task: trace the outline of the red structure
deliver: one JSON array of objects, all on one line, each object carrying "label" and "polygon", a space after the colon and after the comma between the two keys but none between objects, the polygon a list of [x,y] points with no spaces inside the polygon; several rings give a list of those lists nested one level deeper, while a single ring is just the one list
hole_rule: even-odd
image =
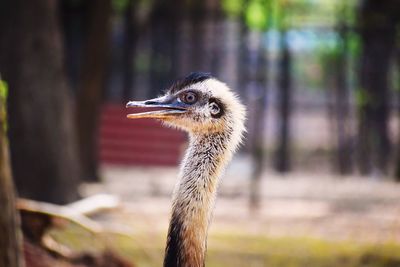
[{"label": "red structure", "polygon": [[102,109],[99,138],[99,154],[101,163],[109,164],[130,165],[172,166],[177,165],[185,148],[186,136],[183,132],[173,129],[163,127],[160,122],[148,119],[140,119],[133,121],[126,118],[126,115],[136,111],[131,109],[127,110],[123,105],[117,104],[105,104]]}]

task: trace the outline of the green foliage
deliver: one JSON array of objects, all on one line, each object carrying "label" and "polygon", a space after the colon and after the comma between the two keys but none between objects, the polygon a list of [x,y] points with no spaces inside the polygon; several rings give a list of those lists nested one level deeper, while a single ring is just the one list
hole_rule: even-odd
[{"label": "green foliage", "polygon": [[355,58],[358,58],[359,55],[361,50],[361,44],[360,37],[357,33],[351,32],[348,35],[348,43],[350,55],[351,56]]},{"label": "green foliage", "polygon": [[268,27],[269,13],[268,7],[268,3],[267,1],[259,0],[251,0],[245,12],[245,19],[247,26],[251,29],[258,30],[262,31],[267,29]]},{"label": "green foliage", "polygon": [[359,107],[363,107],[367,105],[371,100],[370,97],[367,92],[362,88],[360,88],[355,91],[355,98],[356,106]]},{"label": "green foliage", "polygon": [[[356,88],[357,74],[358,76],[356,62],[359,57],[360,49],[360,43],[359,35],[351,31],[347,31],[344,35],[339,32],[336,32],[333,39],[329,42],[321,42],[317,48],[315,53],[317,57],[319,63],[321,67],[324,71],[325,79],[321,80],[321,86],[323,83],[332,82],[326,79],[330,76],[332,78],[334,73],[337,72],[337,67],[338,61],[343,56],[347,62],[347,69],[350,88]],[[358,103],[364,103],[365,97],[360,95]]]},{"label": "green foliage", "polygon": [[7,121],[6,104],[8,93],[8,87],[5,81],[0,80],[0,121],[3,125],[1,126],[3,131],[6,132],[7,132]]},{"label": "green foliage", "polygon": [[291,28],[300,28],[316,26],[332,25],[335,17],[333,13],[333,8],[336,4],[336,0],[315,1],[309,0],[273,0],[274,6],[273,10],[274,14],[274,18],[273,23],[274,27],[280,30],[283,30]]},{"label": "green foliage", "polygon": [[8,94],[8,87],[6,82],[1,80],[0,81],[0,101],[2,101],[4,103],[6,101]]},{"label": "green foliage", "polygon": [[357,12],[355,12],[355,11],[357,7],[358,1],[352,0],[342,0],[337,2],[335,6],[336,10],[335,10],[334,14],[336,14],[336,19],[338,23],[341,23],[349,26],[353,26],[356,24],[357,18]]},{"label": "green foliage", "polygon": [[334,71],[333,67],[336,65],[334,64],[338,57],[341,52],[340,47],[340,46],[337,40],[333,44],[323,43],[321,42],[317,48],[316,47],[316,52],[319,62],[324,69],[326,69],[326,71],[330,72]]},{"label": "green foliage", "polygon": [[223,10],[228,17],[239,17],[243,14],[246,25],[251,29],[264,31],[270,28],[281,30],[292,28],[298,28],[318,26],[323,27],[331,27],[337,24],[337,20],[342,21],[348,25],[353,25],[356,19],[354,8],[356,4],[356,0],[340,0],[326,0],[322,1],[308,0],[222,0],[221,4]]},{"label": "green foliage", "polygon": [[228,16],[229,17],[239,17],[244,7],[244,0],[223,0],[221,1],[222,9]]},{"label": "green foliage", "polygon": [[112,0],[112,6],[114,10],[118,13],[120,13],[124,12],[129,5],[131,0]]}]

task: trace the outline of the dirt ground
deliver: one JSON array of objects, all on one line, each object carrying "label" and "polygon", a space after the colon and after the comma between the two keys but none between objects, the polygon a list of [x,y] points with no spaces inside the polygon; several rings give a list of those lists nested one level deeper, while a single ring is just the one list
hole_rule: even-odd
[{"label": "dirt ground", "polygon": [[[385,181],[362,177],[337,177],[327,174],[293,173],[282,177],[268,170],[264,173],[260,190],[262,198],[259,209],[252,213],[248,203],[250,164],[246,158],[236,158],[227,171],[221,183],[210,232],[263,235],[275,237],[286,236],[301,237],[305,236],[330,240],[352,240],[362,242],[386,242],[391,241],[400,242],[400,185],[390,181]],[[124,231],[165,232],[167,228],[171,201],[171,195],[177,175],[177,168],[162,168],[103,166],[102,173],[105,183],[86,185],[81,189],[84,194],[105,193],[116,194],[122,201],[122,207],[104,220],[111,228],[115,227]]]}]

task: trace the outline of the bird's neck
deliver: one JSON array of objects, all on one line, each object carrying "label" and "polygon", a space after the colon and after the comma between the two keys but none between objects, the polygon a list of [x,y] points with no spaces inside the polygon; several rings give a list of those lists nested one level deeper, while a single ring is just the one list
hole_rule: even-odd
[{"label": "bird's neck", "polygon": [[225,134],[209,134],[207,135],[192,135],[190,138],[190,144],[183,161],[179,177],[180,180],[175,189],[173,199],[172,215],[168,232],[166,252],[164,262],[164,267],[204,267],[208,227],[211,219],[219,178],[226,164],[231,157],[231,153],[229,147],[229,137]]}]

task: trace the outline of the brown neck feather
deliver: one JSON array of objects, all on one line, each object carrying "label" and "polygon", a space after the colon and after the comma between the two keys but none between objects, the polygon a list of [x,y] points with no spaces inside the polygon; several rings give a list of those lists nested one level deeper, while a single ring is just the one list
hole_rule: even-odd
[{"label": "brown neck feather", "polygon": [[180,181],[175,190],[173,200],[172,214],[168,233],[166,251],[164,262],[164,267],[204,267],[208,228],[211,218],[214,201],[216,196],[218,181],[221,173],[229,157],[226,146],[227,140],[227,136],[223,134],[213,134],[201,137],[191,137],[190,145],[184,159],[180,174]]}]

